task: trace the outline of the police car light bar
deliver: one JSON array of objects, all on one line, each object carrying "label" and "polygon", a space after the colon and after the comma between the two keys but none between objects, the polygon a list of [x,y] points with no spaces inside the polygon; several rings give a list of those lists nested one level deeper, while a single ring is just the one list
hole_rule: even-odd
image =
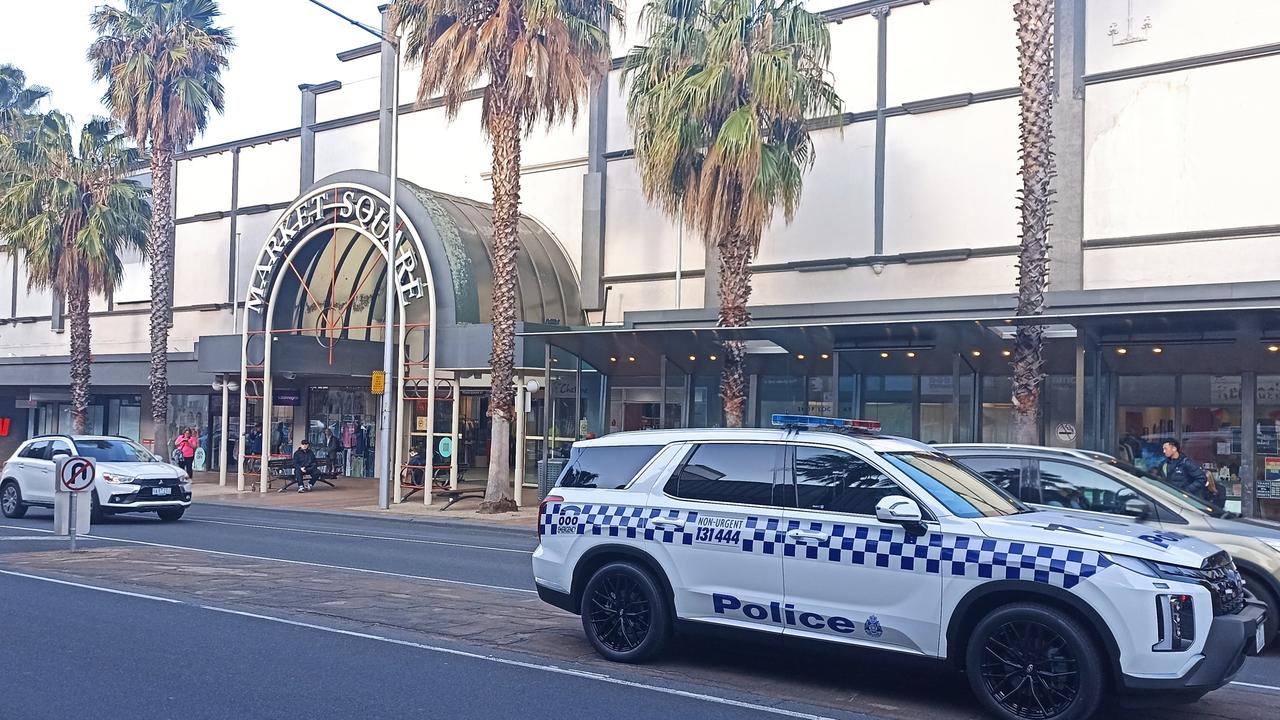
[{"label": "police car light bar", "polygon": [[776,427],[817,428],[826,428],[859,430],[877,432],[881,430],[881,423],[877,421],[846,419],[817,416],[778,414],[772,414],[772,425]]}]

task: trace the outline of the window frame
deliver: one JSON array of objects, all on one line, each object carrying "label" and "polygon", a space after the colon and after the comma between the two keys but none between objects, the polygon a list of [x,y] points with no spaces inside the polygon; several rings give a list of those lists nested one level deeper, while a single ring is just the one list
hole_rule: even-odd
[{"label": "window frame", "polygon": [[[674,470],[661,481],[661,492],[664,497],[676,501],[690,503],[703,503],[751,508],[761,508],[771,510],[787,510],[787,506],[777,504],[777,496],[780,485],[779,472],[785,472],[785,458],[789,443],[781,440],[749,440],[716,439],[712,440],[686,440],[682,457]],[[771,504],[765,505],[753,503],[719,500],[710,500],[682,497],[671,492],[671,483],[678,480],[691,459],[695,456],[698,449],[705,445],[762,445],[775,447],[775,466],[772,471],[772,481]],[[783,455],[779,463],[778,453]],[[782,471],[778,466],[783,465]]]},{"label": "window frame", "polygon": [[886,525],[873,514],[854,513],[837,510],[827,510],[798,507],[798,481],[795,471],[796,450],[800,447],[808,447],[837,452],[843,452],[879,471],[892,481],[897,487],[901,495],[913,499],[921,511],[921,522],[937,523],[938,521],[930,506],[924,502],[909,488],[905,486],[901,478],[897,476],[896,468],[886,467],[846,447],[805,441],[787,443],[787,455],[783,469],[789,478],[791,488],[792,504],[784,506],[788,509],[808,513],[837,515],[852,518],[867,518],[881,525]]}]

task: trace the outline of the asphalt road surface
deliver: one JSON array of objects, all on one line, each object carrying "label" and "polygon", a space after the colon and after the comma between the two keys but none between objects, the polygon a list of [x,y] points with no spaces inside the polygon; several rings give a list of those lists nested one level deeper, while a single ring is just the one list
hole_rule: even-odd
[{"label": "asphalt road surface", "polygon": [[[783,703],[789,716],[847,716],[851,710],[882,717],[981,718],[961,679],[934,666],[907,663],[881,655],[842,655],[729,641],[687,640],[655,665],[689,677],[688,696],[665,694],[649,687],[664,684],[619,665],[597,666],[612,678],[631,678],[639,686],[621,685],[584,675],[570,675],[486,659],[490,649],[459,647],[478,656],[452,655],[420,647],[201,608],[1,575],[0,672],[37,678],[54,676],[78,647],[93,668],[119,668],[122,672],[92,672],[56,700],[0,679],[25,705],[19,714],[0,707],[0,717],[68,717],[66,713],[45,713],[38,701],[64,703],[59,709],[97,707],[106,719],[117,698],[130,711],[118,717],[355,717],[355,712],[374,717],[560,717],[564,715],[750,717],[778,713],[754,708]],[[527,594],[533,584],[528,560],[537,540],[530,529],[196,504],[179,523],[162,523],[151,516],[123,516],[95,525],[85,547],[181,548],[218,556],[249,557],[304,568],[352,570],[381,577],[453,584],[462,590],[501,595]],[[1113,718],[1274,718],[1280,705],[1280,651],[1249,659],[1233,684],[1177,711],[1109,713]],[[50,540],[51,514],[34,508],[24,520],[0,519],[0,570],[7,554],[50,549],[66,542]],[[754,693],[732,692],[715,679],[726,674],[770,679]],[[76,618],[66,624],[50,622],[64,611]]]}]

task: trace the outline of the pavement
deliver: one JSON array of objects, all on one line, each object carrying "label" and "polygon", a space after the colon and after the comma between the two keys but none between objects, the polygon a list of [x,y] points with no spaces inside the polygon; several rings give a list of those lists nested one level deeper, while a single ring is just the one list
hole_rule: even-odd
[{"label": "pavement", "polygon": [[[816,717],[968,720],[983,717],[961,677],[934,664],[826,646],[790,645],[734,639],[681,638],[663,658],[642,666],[622,666],[601,661],[585,641],[578,618],[540,603],[533,592],[529,560],[537,538],[526,529],[470,523],[287,511],[197,503],[180,523],[161,523],[148,516],[114,518],[94,527],[82,553],[67,553],[64,540],[51,540],[49,514],[35,509],[22,521],[0,520],[0,597],[4,598],[0,670],[43,678],[57,672],[69,648],[84,649],[94,667],[127,668],[123,674],[93,673],[55,701],[26,689],[9,692],[2,715],[27,718],[66,716],[61,710],[92,706],[105,718],[142,684],[149,702],[129,704],[127,717],[351,717],[355,716],[555,717],[586,712],[594,716]],[[1104,710],[1103,718],[1122,720],[1275,719],[1280,702],[1280,651],[1250,659],[1235,683],[1191,705],[1159,710]],[[172,682],[175,666],[189,682]],[[67,614],[74,623],[49,622]],[[128,621],[127,634],[112,628]]]}]

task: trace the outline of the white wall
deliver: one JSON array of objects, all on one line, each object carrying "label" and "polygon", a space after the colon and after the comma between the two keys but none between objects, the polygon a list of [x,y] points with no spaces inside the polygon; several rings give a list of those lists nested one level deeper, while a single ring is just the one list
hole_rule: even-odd
[{"label": "white wall", "polygon": [[176,198],[175,217],[180,218],[206,213],[226,210],[230,206],[231,192],[232,152],[221,153],[180,160],[177,164],[176,179]]},{"label": "white wall", "polygon": [[1201,284],[1263,281],[1274,281],[1280,278],[1280,237],[1271,236],[1146,246],[1087,249],[1084,254],[1085,289],[1128,287],[1176,287]]},{"label": "white wall", "polygon": [[177,307],[227,302],[228,261],[230,249],[230,218],[216,220],[178,225],[175,229],[174,303]]},{"label": "white wall", "polygon": [[1275,203],[1275,169],[1280,166],[1280,136],[1276,132],[1275,118],[1280,111],[1280,87],[1274,80],[1280,73],[1280,57],[1271,57],[1089,87],[1086,105],[1085,238],[1100,238],[1280,223],[1280,204]]},{"label": "white wall", "polygon": [[315,180],[319,180],[331,174],[344,170],[355,169],[378,170],[378,123],[374,121],[316,133],[315,140]]},{"label": "white wall", "polygon": [[295,138],[245,148],[241,150],[238,202],[241,207],[292,201],[297,196],[299,189],[299,156],[301,144],[299,139]]},{"label": "white wall", "polygon": [[894,8],[888,17],[887,66],[888,105],[961,93],[1014,87],[1018,85],[1015,25],[1012,4],[1007,0],[941,0],[927,5],[919,4]]},{"label": "white wall", "polygon": [[[1216,0],[1211,3],[1182,0],[1132,0],[1132,17],[1128,13],[1129,3],[1118,0],[1088,0],[1086,12],[1086,70],[1092,73],[1151,64],[1174,59],[1244,48],[1280,41],[1280,4],[1274,0]],[[1145,40],[1138,42],[1116,44],[1131,35]],[[1149,20],[1151,27],[1147,31],[1142,26]],[[1116,35],[1109,35],[1113,25]]]}]

